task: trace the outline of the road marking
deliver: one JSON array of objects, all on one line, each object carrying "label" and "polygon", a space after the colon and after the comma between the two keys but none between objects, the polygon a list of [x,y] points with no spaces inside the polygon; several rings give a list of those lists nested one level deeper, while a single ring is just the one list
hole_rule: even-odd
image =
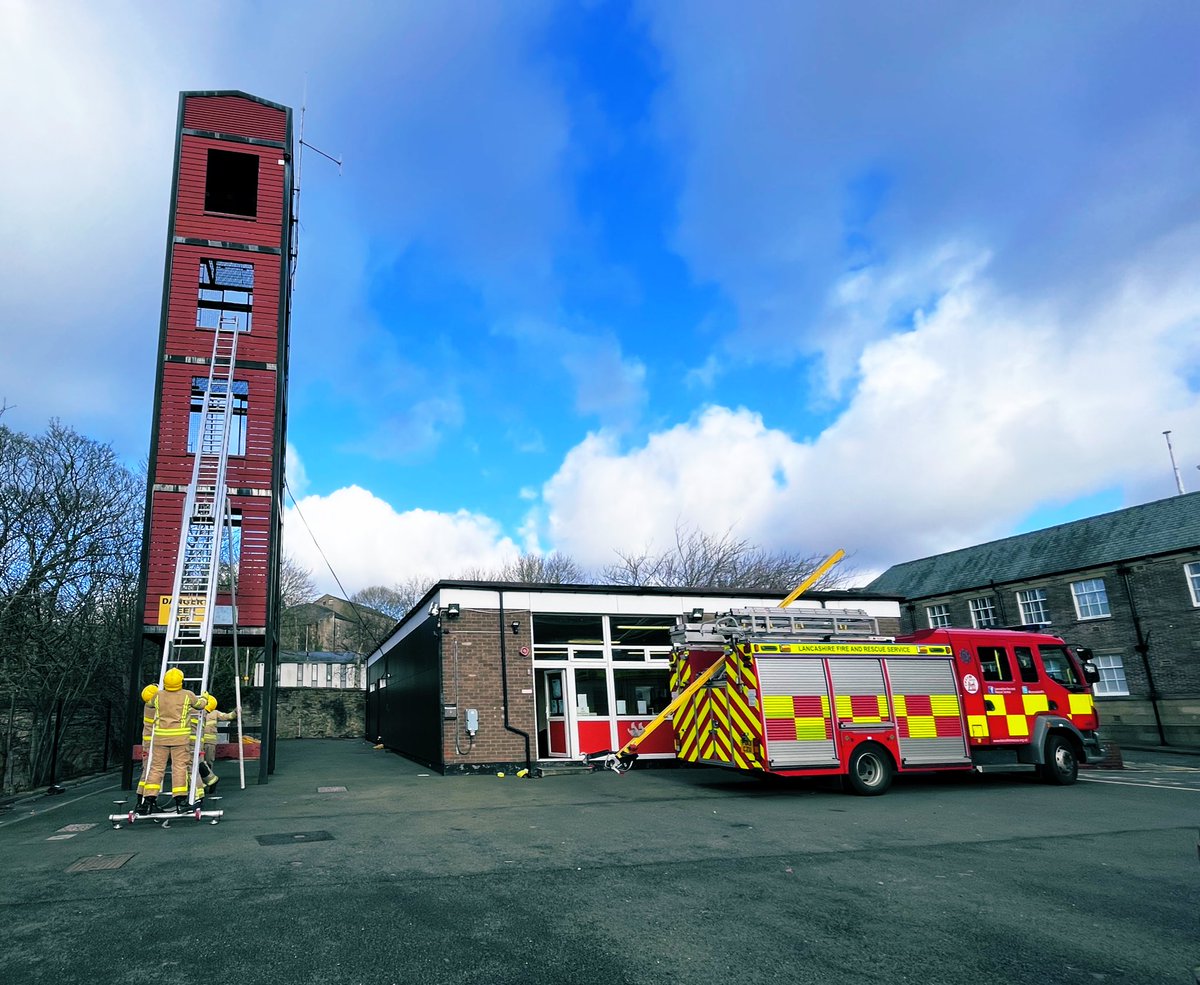
[{"label": "road marking", "polygon": [[1165,785],[1157,783],[1111,780],[1080,776],[1079,780],[1083,782],[1093,782],[1101,784],[1118,785],[1122,785],[1155,789],[1160,790],[1174,790],[1197,793],[1200,793],[1200,789],[1186,787]]}]

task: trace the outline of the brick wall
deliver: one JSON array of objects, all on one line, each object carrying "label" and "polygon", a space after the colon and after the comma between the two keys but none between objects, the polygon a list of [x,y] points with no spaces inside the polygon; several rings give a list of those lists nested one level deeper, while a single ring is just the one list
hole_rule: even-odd
[{"label": "brick wall", "polygon": [[[505,729],[501,674],[500,636],[503,631],[507,662],[509,724],[529,734],[529,755],[536,759],[536,744],[532,657],[520,653],[521,648],[531,649],[530,614],[527,610],[505,610],[502,628],[498,609],[470,609],[456,619],[442,619],[443,704],[456,706],[457,718],[443,721],[443,752],[446,772],[480,772],[524,767],[527,749],[523,737]],[[479,712],[479,730],[472,741],[465,733],[467,710],[472,707]],[[512,632],[511,623],[518,623],[518,632]]]}]

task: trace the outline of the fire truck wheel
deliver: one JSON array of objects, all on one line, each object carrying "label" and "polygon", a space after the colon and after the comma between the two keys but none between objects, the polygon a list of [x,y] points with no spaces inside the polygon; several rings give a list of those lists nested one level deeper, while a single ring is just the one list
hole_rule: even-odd
[{"label": "fire truck wheel", "polygon": [[889,789],[892,780],[893,766],[891,759],[887,752],[879,746],[871,743],[864,743],[856,748],[850,758],[848,767],[847,780],[851,789],[855,794],[865,796],[881,795]]},{"label": "fire truck wheel", "polygon": [[1042,770],[1042,776],[1047,782],[1057,785],[1069,785],[1075,783],[1078,775],[1078,759],[1071,742],[1062,736],[1051,735],[1046,741],[1045,752],[1045,760]]}]

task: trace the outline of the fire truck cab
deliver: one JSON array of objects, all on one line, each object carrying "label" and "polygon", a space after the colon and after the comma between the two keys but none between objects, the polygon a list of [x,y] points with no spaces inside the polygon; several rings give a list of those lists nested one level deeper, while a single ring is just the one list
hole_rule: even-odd
[{"label": "fire truck cab", "polygon": [[717,662],[723,665],[673,713],[677,757],[686,761],[783,776],[842,776],[851,790],[863,795],[884,794],[897,771],[1038,771],[1049,783],[1073,784],[1079,764],[1104,756],[1090,684],[1097,676],[1086,651],[1076,652],[1060,638],[1040,632],[1016,630],[931,629],[897,638],[879,636],[876,621],[861,610],[734,609],[708,622],[678,624],[673,634],[672,687],[678,696]]}]

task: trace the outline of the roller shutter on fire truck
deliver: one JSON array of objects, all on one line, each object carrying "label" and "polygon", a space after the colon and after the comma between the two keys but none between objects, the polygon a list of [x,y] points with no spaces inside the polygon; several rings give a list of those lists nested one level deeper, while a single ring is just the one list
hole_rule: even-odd
[{"label": "roller shutter on fire truck", "polygon": [[949,660],[927,659],[893,659],[886,662],[895,712],[899,749],[904,766],[912,766],[969,762],[970,758],[966,743],[962,709],[953,668]]},{"label": "roller shutter on fire truck", "polygon": [[820,659],[759,657],[757,661],[758,677],[762,693],[762,706],[766,727],[766,740],[768,764],[771,769],[811,766],[832,766],[838,763],[830,712],[831,706],[824,668],[824,661]]}]

